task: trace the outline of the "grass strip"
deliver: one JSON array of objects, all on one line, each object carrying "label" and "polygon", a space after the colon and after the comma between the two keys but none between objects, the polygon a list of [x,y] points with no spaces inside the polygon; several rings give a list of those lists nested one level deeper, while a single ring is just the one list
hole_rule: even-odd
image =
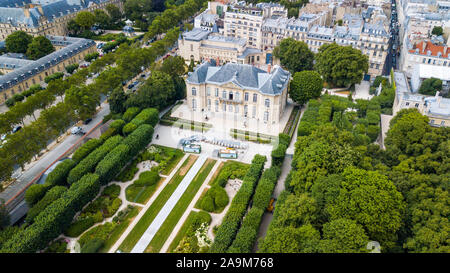
[{"label": "grass strip", "polygon": [[197,213],[199,212],[193,211],[191,211],[187,218],[175,237],[174,238],[169,247],[167,252],[170,253],[172,253],[176,248],[185,235],[191,225],[192,222],[195,218]]},{"label": "grass strip", "polygon": [[158,253],[161,249],[174,228],[198,191],[208,175],[215,164],[217,160],[208,159],[199,171],[191,182],[188,187],[179,200],[153,238],[150,243],[147,247],[145,251],[147,253]]},{"label": "grass strip", "polygon": [[190,155],[183,163],[181,167],[164,188],[157,197],[125,239],[119,247],[122,252],[130,252],[142,236],[148,227],[154,219],[166,202],[170,197],[183,179],[187,172],[184,173],[184,175],[180,175],[180,171],[182,171],[185,167],[190,169],[196,160],[191,159],[195,155]]}]

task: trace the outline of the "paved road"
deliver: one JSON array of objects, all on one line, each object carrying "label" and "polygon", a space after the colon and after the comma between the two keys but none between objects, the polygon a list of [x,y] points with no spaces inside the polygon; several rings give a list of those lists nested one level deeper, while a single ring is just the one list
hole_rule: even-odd
[{"label": "paved road", "polygon": [[143,253],[157,232],[179,200],[187,188],[207,159],[207,155],[203,154],[196,160],[194,164],[185,176],[174,192],[168,200],[137,243],[132,250],[131,253]]},{"label": "paved road", "polygon": [[[56,159],[62,155],[74,144],[82,137],[79,135],[70,135],[56,147],[45,155],[37,162],[30,168],[22,173],[13,184],[8,187],[2,192],[0,194],[0,199],[7,201],[14,196],[24,188],[40,173],[45,169],[51,165]],[[109,104],[102,104],[102,108],[92,120],[88,125],[83,125],[82,128],[86,131],[91,129],[101,121],[105,115],[109,114]],[[13,223],[19,219],[25,214],[27,210],[23,211],[23,207],[13,210],[12,210],[10,214],[11,218],[11,223]]]}]

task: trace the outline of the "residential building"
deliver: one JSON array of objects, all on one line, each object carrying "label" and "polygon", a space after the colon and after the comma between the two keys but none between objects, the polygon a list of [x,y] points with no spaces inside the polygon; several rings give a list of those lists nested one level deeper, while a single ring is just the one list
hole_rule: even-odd
[{"label": "residential building", "polygon": [[16,31],[24,31],[33,36],[46,35],[50,35],[63,36],[67,35],[67,24],[71,19],[75,18],[78,12],[83,11],[93,11],[97,9],[104,9],[109,4],[114,4],[121,8],[123,6],[122,1],[118,0],[0,0],[0,40],[4,39],[10,34]]},{"label": "residential building", "polygon": [[438,91],[435,96],[427,96],[411,92],[405,74],[401,72],[395,72],[394,75],[396,86],[396,94],[393,106],[393,115],[395,116],[397,112],[403,109],[415,108],[422,114],[429,118],[429,124],[433,126],[450,126],[450,99],[442,97]]},{"label": "residential building", "polygon": [[424,64],[431,65],[442,68],[444,67],[449,68],[450,66],[450,48],[446,45],[439,45],[433,43],[428,39],[414,45],[409,45],[409,49],[403,53],[404,56],[402,60],[401,66],[401,70],[405,71],[407,76],[411,77],[415,65],[420,64]]},{"label": "residential building", "polygon": [[186,80],[187,94],[187,102],[191,111],[211,112],[222,113],[230,113],[246,120],[254,119],[269,124],[277,124],[282,116],[287,100],[287,96],[290,79],[290,73],[278,66],[274,66],[272,70],[266,71],[260,69],[252,65],[228,63],[222,66],[213,66],[210,62],[205,62],[195,68],[194,72],[189,73]]},{"label": "residential building", "polygon": [[68,37],[52,36],[47,36],[57,50],[35,61],[25,60],[7,57],[0,57],[0,69],[9,73],[0,76],[0,105],[6,100],[16,94],[28,89],[31,85],[42,82],[44,78],[54,73],[63,71],[67,65],[81,62],[86,54],[96,52],[96,45],[94,41],[86,39]]},{"label": "residential building", "polygon": [[219,65],[226,63],[255,64],[256,65],[263,64],[265,61],[264,56],[262,51],[256,48],[246,47],[246,39],[240,38],[228,37],[211,32],[211,31],[198,28],[194,28],[193,30],[182,33],[178,42],[178,55],[184,58],[188,64],[192,60],[199,62],[214,60]]},{"label": "residential building", "polygon": [[412,70],[411,83],[412,91],[417,93],[424,79],[435,78],[442,80],[442,91],[448,92],[450,85],[450,67],[448,66],[443,67],[443,66],[430,65],[426,64],[415,64],[413,71]]}]

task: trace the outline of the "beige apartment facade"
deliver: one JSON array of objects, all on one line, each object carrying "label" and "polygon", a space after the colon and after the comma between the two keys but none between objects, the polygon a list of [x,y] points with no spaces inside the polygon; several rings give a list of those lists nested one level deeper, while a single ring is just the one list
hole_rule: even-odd
[{"label": "beige apartment facade", "polygon": [[258,65],[263,64],[264,60],[264,56],[262,51],[255,48],[246,47],[246,39],[240,38],[226,37],[203,29],[195,28],[192,30],[182,34],[178,42],[178,54],[185,59],[188,64],[192,60],[199,62],[215,60],[217,65],[228,63],[253,64]]},{"label": "beige apartment facade", "polygon": [[206,113],[227,113],[238,117],[245,121],[249,121],[251,119],[268,124],[278,124],[281,117],[286,106],[288,89],[290,80],[290,73],[277,66],[275,66],[271,72],[259,69],[254,66],[242,64],[233,64],[229,63],[220,67],[212,66],[210,63],[206,62],[196,68],[193,72],[189,74],[186,80],[187,92],[187,96],[186,100],[191,111],[200,111]]}]

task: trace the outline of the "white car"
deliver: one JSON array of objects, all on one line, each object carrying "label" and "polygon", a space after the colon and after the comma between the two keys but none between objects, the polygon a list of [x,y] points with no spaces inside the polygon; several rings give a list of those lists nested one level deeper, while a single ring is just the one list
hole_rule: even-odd
[{"label": "white car", "polygon": [[77,126],[77,127],[72,128],[71,130],[71,134],[75,135],[78,134],[84,134],[83,130],[82,128]]}]

